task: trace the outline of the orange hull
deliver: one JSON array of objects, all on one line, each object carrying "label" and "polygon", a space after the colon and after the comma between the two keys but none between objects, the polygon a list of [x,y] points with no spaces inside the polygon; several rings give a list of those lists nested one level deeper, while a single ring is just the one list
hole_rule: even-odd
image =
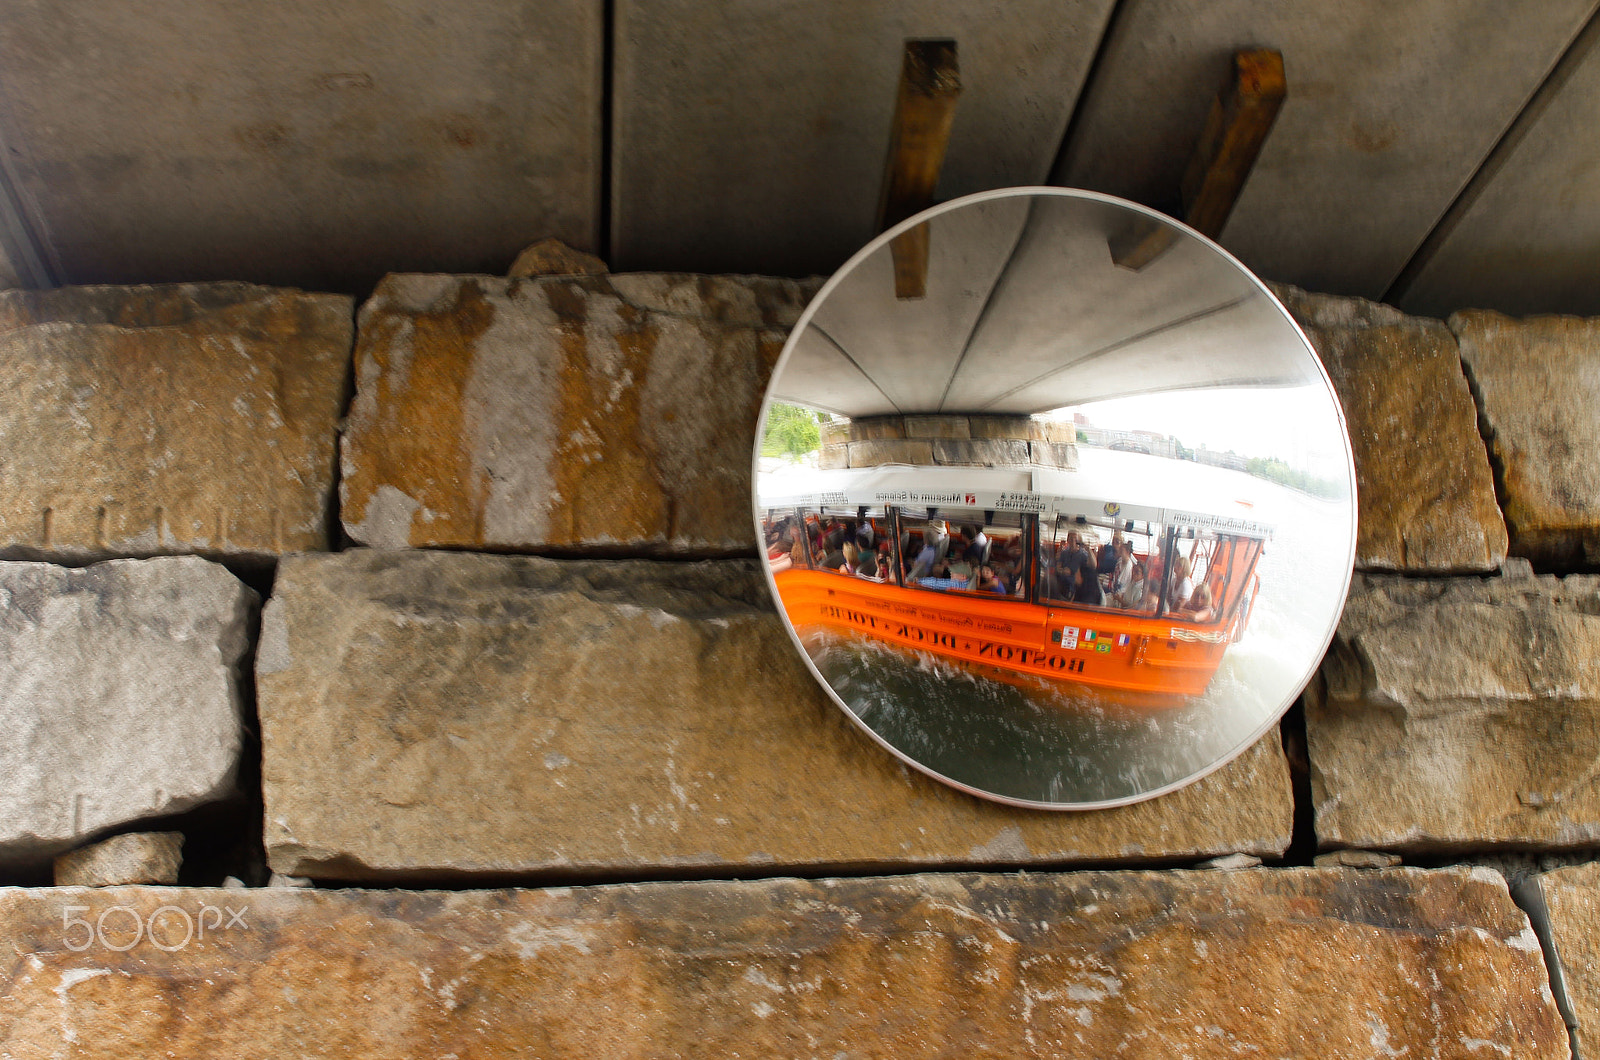
[{"label": "orange hull", "polygon": [[1134,702],[1171,706],[1205,691],[1232,637],[1230,628],[1197,625],[1168,617],[1153,619],[1118,611],[1033,604],[989,594],[966,592],[945,593],[871,582],[826,570],[788,569],[774,575],[789,620],[796,626],[821,624],[1007,675],[1069,683],[1136,695]]}]

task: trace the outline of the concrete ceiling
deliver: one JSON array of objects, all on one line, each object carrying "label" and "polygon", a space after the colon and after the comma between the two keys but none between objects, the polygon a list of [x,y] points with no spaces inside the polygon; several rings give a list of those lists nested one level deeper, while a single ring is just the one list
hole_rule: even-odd
[{"label": "concrete ceiling", "polygon": [[759,0],[719,6],[672,0],[372,0],[312,6],[296,0],[11,1],[0,14],[0,279],[25,284],[237,279],[364,293],[383,271],[502,271],[521,246],[550,234],[608,257],[616,269],[828,273],[870,238],[903,38],[957,38],[964,85],[939,196],[1020,184],[1072,183],[1166,208],[1235,48],[1272,47],[1283,52],[1290,96],[1220,241],[1264,277],[1439,313],[1470,304],[1519,312],[1600,312],[1600,142],[1591,131],[1600,102],[1599,0],[963,0]]}]

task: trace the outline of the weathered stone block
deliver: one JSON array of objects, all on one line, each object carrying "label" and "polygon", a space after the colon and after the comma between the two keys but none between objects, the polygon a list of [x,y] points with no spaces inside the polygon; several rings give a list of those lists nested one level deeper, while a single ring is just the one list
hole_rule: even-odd
[{"label": "weathered stone block", "polygon": [[830,420],[819,424],[820,443],[825,448],[831,446],[844,446],[850,439],[850,424],[846,422]]},{"label": "weathered stone block", "polygon": [[1046,466],[1072,470],[1078,466],[1078,455],[1076,445],[1068,443],[1033,441],[1028,443],[1030,460],[1034,463]]},{"label": "weathered stone block", "polygon": [[874,416],[852,419],[848,424],[848,441],[864,441],[882,439],[897,439],[906,437],[905,421],[903,416]]},{"label": "weathered stone block", "polygon": [[181,811],[231,795],[243,736],[238,666],[247,649],[256,596],[223,567],[194,557],[114,561],[77,569],[41,563],[0,563],[0,731],[7,735],[0,743],[0,867],[39,864],[102,830]]},{"label": "weathered stone block", "polygon": [[144,884],[172,885],[178,882],[184,836],[181,832],[123,834],[59,856],[54,861],[54,882],[56,887],[96,887]]},{"label": "weathered stone block", "polygon": [[1449,325],[1455,333],[1488,429],[1490,447],[1498,470],[1513,553],[1543,565],[1560,568],[1600,564],[1600,319],[1538,316],[1519,321],[1490,311],[1465,311],[1450,316]]},{"label": "weathered stone block", "polygon": [[870,467],[895,463],[925,466],[934,462],[932,441],[925,440],[898,439],[887,438],[871,440],[851,441],[848,445],[849,467]]},{"label": "weathered stone block", "polygon": [[1357,576],[1327,659],[1308,692],[1306,713],[1317,835],[1322,844],[1424,853],[1491,847],[1559,848],[1600,840],[1600,796],[1593,781],[1600,766],[1600,583],[1595,577],[1421,580]]},{"label": "weathered stone block", "polygon": [[820,448],[818,462],[819,469],[827,470],[849,468],[849,449],[847,443],[837,445],[824,445]]},{"label": "weathered stone block", "polygon": [[1047,441],[1044,422],[1024,416],[972,415],[968,417],[970,436],[974,438],[989,439],[996,438]]},{"label": "weathered stone block", "polygon": [[1131,807],[1083,815],[1019,811],[969,797],[904,768],[847,720],[802,665],[753,561],[682,563],[571,561],[451,553],[360,551],[285,559],[265,613],[257,664],[268,861],[281,874],[345,880],[420,880],[442,873],[497,878],[606,873],[735,872],[987,864],[1018,866],[1281,852],[1288,844],[1293,812],[1286,767],[1275,733],[1198,785]]},{"label": "weathered stone block", "polygon": [[979,439],[975,440],[937,439],[932,442],[933,461],[941,465],[964,466],[1024,466],[1030,461],[1029,441],[1014,439]]},{"label": "weathered stone block", "polygon": [[1600,863],[1590,863],[1541,874],[1537,881],[1548,911],[1551,938],[1554,943],[1567,997],[1577,1024],[1574,1036],[1578,1055],[1591,1055],[1600,1041]]},{"label": "weathered stone block", "polygon": [[1507,536],[1484,443],[1478,432],[1476,409],[1461,365],[1454,336],[1440,320],[1408,316],[1388,306],[1361,299],[1312,294],[1289,286],[1274,286],[1274,292],[1285,302],[1317,349],[1343,406],[1354,455],[1358,503],[1356,565],[1362,569],[1441,573],[1495,570],[1506,556]]},{"label": "weathered stone block", "polygon": [[0,554],[13,558],[91,558],[182,553],[251,558],[329,547],[336,431],[345,396],[352,336],[352,299],[234,283],[123,288],[100,287],[0,292],[0,517]]},{"label": "weathered stone block", "polygon": [[972,437],[968,417],[960,415],[909,415],[904,418],[905,429],[907,438],[932,439],[967,439]]},{"label": "weathered stone block", "polygon": [[517,280],[475,276],[399,275],[387,277],[361,311],[357,354],[357,393],[343,441],[342,519],[354,540],[381,547],[434,546],[623,550],[666,554],[729,554],[753,549],[748,497],[755,425],[768,374],[812,288],[793,281],[763,278],[638,274]]},{"label": "weathered stone block", "polygon": [[0,932],[19,956],[0,967],[0,1038],[16,1056],[130,1057],[290,1056],[313,1050],[356,1058],[467,1055],[478,1057],[715,1056],[1040,1056],[1229,1058],[1249,1054],[1324,1058],[1517,1056],[1521,1060],[1566,1060],[1568,1038],[1551,998],[1538,943],[1498,874],[1484,870],[1254,870],[1231,872],[1115,872],[636,884],[529,891],[382,892],[310,890],[0,889]]},{"label": "weathered stone block", "polygon": [[557,238],[547,238],[530,245],[520,252],[508,271],[508,276],[516,278],[575,275],[604,275],[610,272],[604,261],[594,255],[577,250]]}]

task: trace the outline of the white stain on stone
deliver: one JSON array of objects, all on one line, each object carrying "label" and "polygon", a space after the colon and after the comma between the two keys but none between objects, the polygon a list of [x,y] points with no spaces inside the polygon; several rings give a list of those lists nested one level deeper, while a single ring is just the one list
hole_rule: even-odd
[{"label": "white stain on stone", "polygon": [[775,993],[785,993],[785,987],[771,979],[758,967],[752,966],[746,970],[742,978],[747,982],[757,986],[763,987]]},{"label": "white stain on stone", "polygon": [[415,515],[423,505],[398,489],[386,483],[379,486],[367,506],[360,524],[345,523],[352,538],[375,548],[386,549],[401,549],[409,547],[411,526]]},{"label": "white stain on stone", "polygon": [[1407,1046],[1397,1050],[1393,1049],[1390,1045],[1390,1033],[1385,1023],[1379,1017],[1368,1011],[1366,1024],[1370,1032],[1369,1041],[1370,1046],[1385,1056],[1393,1058],[1402,1056],[1410,1050]]},{"label": "white stain on stone", "polygon": [[81,968],[72,968],[61,971],[61,980],[55,991],[61,1006],[61,1025],[62,1039],[64,1043],[76,1043],[77,1033],[70,1020],[70,1008],[68,994],[73,987],[87,980],[111,974],[111,970],[104,968],[91,969]]},{"label": "white stain on stone", "polygon": [[1019,827],[1013,825],[1001,830],[987,843],[971,847],[970,855],[975,859],[982,861],[1011,861],[1025,859],[1032,855]]},{"label": "white stain on stone", "polygon": [[524,923],[508,932],[507,939],[523,959],[535,958],[546,949],[561,948],[573,949],[586,956],[592,954],[587,933],[572,925],[538,926]]},{"label": "white stain on stone", "polygon": [[281,672],[291,668],[293,661],[288,641],[287,626],[282,607],[277,601],[269,600],[263,610],[261,631],[256,661],[258,673],[268,674]]},{"label": "white stain on stone", "polygon": [[1539,952],[1541,947],[1538,937],[1531,927],[1524,927],[1521,932],[1505,940],[1505,944],[1512,948],[1526,952]]}]

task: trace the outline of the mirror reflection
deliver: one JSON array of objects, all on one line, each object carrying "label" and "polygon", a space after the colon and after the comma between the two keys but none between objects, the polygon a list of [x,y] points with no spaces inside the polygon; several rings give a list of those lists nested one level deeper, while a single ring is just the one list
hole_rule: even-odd
[{"label": "mirror reflection", "polygon": [[[764,412],[754,501],[775,595],[810,666],[840,705],[882,744],[921,770],[980,795],[1031,806],[1082,808],[1147,799],[1204,775],[1251,745],[1297,696],[1331,637],[1349,581],[1354,542],[1353,474],[1341,414],[1320,364],[1287,314],[1256,279],[1212,243],[1134,204],[1069,189],[1018,189],[969,197],[937,208],[874,241],[827,283],[799,322],[775,371]],[[929,248],[924,298],[896,298],[891,240],[912,225],[926,225]],[[1117,246],[1161,234],[1165,249],[1137,270],[1116,265]]]}]

